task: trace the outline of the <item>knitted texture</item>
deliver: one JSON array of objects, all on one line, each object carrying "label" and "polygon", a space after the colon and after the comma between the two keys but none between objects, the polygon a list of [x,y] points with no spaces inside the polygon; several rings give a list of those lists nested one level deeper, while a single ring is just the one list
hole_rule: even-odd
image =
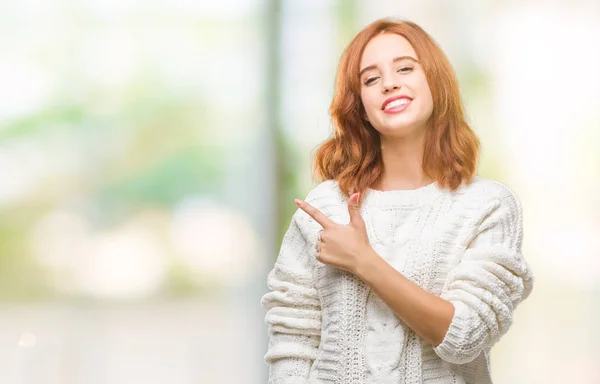
[{"label": "knitted texture", "polygon": [[[477,177],[472,182],[453,192],[441,188],[435,183],[413,190],[367,191],[361,210],[371,246],[381,257],[415,284],[451,302],[455,308],[453,319],[442,343],[434,347],[415,334],[375,293],[352,273],[316,261],[316,244],[321,226],[300,209],[295,212],[282,242],[278,257],[267,279],[268,292],[261,299],[269,332],[269,344],[265,359],[269,367],[269,384],[355,384],[490,383],[489,350],[511,326],[514,308],[531,293],[533,280],[530,270],[521,253],[523,234],[521,205],[515,194],[502,183]],[[349,217],[346,198],[335,181],[329,180],[316,186],[305,199],[336,223],[348,225]]]}]

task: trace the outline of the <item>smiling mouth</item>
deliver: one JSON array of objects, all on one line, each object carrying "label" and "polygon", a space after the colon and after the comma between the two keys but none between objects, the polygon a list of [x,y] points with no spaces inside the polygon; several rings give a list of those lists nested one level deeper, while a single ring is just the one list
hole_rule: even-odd
[{"label": "smiling mouth", "polygon": [[384,111],[393,108],[403,106],[410,103],[413,100],[411,100],[407,98],[402,98],[390,102],[385,105],[383,109]]}]

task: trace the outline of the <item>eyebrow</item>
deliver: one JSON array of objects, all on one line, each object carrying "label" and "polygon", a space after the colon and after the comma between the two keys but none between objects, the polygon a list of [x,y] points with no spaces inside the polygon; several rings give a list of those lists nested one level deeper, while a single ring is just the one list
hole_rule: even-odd
[{"label": "eyebrow", "polygon": [[[393,59],[394,64],[395,63],[399,61],[405,60],[409,60],[414,62],[416,63],[420,63],[416,59],[410,56],[401,56]],[[360,70],[359,75],[359,79],[363,74],[364,72],[377,68],[377,64],[372,64]]]}]

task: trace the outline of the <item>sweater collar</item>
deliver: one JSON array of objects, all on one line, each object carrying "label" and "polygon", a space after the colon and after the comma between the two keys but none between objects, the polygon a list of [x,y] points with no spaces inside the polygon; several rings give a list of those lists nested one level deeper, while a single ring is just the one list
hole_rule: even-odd
[{"label": "sweater collar", "polygon": [[385,190],[385,191],[368,188],[363,202],[368,205],[382,208],[400,206],[417,206],[430,203],[437,198],[442,196],[445,194],[446,190],[440,187],[436,181],[435,181],[427,185],[416,189],[402,190]]}]

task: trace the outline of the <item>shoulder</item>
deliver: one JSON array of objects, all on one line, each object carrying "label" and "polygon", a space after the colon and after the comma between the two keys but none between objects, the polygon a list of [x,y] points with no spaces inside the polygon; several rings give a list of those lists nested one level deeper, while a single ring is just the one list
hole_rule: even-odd
[{"label": "shoulder", "polygon": [[477,201],[483,204],[489,204],[495,201],[502,201],[506,203],[520,205],[520,200],[515,191],[505,184],[499,181],[476,176],[471,183],[461,187],[459,194],[463,195],[466,199]]},{"label": "shoulder", "polygon": [[333,206],[338,206],[344,202],[345,198],[339,187],[338,182],[335,180],[330,179],[322,182],[313,187],[308,193],[305,199],[311,205],[318,209],[324,209]]},{"label": "shoulder", "polygon": [[[345,211],[347,200],[342,193],[336,180],[327,180],[317,184],[309,190],[304,200],[334,221],[339,223],[344,221],[344,213],[347,217],[347,208]],[[320,226],[307,214],[302,209],[298,209],[294,215],[294,218],[302,228],[310,228],[315,227],[320,230]]]},{"label": "shoulder", "polygon": [[470,184],[462,187],[460,192],[464,199],[474,212],[472,212],[472,217],[477,218],[476,222],[480,223],[484,220],[498,220],[516,223],[521,223],[523,216],[523,211],[521,202],[515,191],[502,182],[477,176]]}]

